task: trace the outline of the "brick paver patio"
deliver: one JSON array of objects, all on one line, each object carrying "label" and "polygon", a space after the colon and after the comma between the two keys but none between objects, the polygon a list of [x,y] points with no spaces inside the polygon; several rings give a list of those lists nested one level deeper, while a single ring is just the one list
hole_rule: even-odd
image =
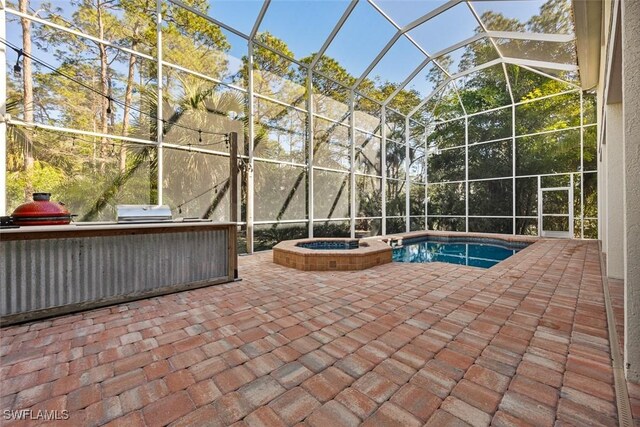
[{"label": "brick paver patio", "polygon": [[58,422],[64,425],[199,425],[278,426],[302,423],[312,426],[364,425],[368,426],[523,425],[618,425],[597,242],[549,240],[537,243],[490,270],[443,264],[389,264],[358,272],[302,272],[272,264],[270,252],[240,258],[240,282],[200,289],[1,329],[1,409],[68,410],[69,420]]}]

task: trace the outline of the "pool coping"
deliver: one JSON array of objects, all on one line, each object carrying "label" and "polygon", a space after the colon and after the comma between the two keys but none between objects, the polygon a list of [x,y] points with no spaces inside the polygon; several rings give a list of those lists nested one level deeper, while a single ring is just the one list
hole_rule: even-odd
[{"label": "pool coping", "polygon": [[364,240],[375,239],[384,241],[386,243],[393,240],[397,241],[412,240],[431,236],[445,238],[466,238],[504,241],[508,243],[525,243],[532,244],[536,242],[544,240],[544,239],[538,236],[531,236],[504,234],[464,232],[442,231],[416,231],[404,233],[397,233],[381,236],[377,236],[364,239]]},{"label": "pool coping", "polygon": [[[459,267],[486,270],[498,269],[510,266],[513,262],[517,262],[528,255],[525,255],[536,243],[551,240],[562,240],[556,239],[543,238],[539,236],[532,236],[505,234],[490,233],[464,232],[423,230],[404,233],[398,233],[381,236],[370,237],[366,239],[376,239],[384,241],[387,244],[393,245],[390,241],[394,240],[401,245],[405,240],[410,241],[431,237],[447,238],[452,239],[478,239],[481,244],[483,239],[489,244],[499,241],[503,241],[507,244],[520,243],[526,243],[528,246],[521,248],[518,252],[488,268],[463,265]],[[433,263],[445,263],[440,261],[436,261]]]}]

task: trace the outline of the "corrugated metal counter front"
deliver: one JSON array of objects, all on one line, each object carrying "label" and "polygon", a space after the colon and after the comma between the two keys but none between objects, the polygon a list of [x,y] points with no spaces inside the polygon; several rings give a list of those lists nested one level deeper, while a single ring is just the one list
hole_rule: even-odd
[{"label": "corrugated metal counter front", "polygon": [[232,281],[237,269],[236,225],[232,223],[175,223],[136,224],[82,223],[63,226],[42,226],[0,230],[0,317],[3,325],[55,315],[193,288]]}]

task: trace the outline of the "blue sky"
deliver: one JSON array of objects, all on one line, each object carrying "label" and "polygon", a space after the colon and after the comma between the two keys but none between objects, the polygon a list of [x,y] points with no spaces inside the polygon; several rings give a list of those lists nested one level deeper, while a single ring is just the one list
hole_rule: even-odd
[{"label": "blue sky", "polygon": [[[286,42],[296,58],[301,58],[319,50],[349,4],[347,0],[273,0],[258,31],[269,31]],[[352,75],[359,77],[366,68],[397,31],[388,21],[365,0],[361,0],[327,51],[327,55],[337,59]],[[473,35],[477,23],[466,4],[462,3],[448,10],[441,15],[414,29],[409,33],[427,52],[431,54]],[[402,82],[425,57],[406,39],[402,37],[368,77],[378,76],[383,80]],[[209,0],[211,16],[247,34],[251,31],[263,3],[261,0]],[[401,27],[407,24],[446,2],[445,0],[379,0],[375,3]],[[543,0],[515,0],[511,1],[472,1],[473,6],[480,15],[487,10],[503,13],[507,17],[525,21],[538,12]],[[238,59],[246,54],[246,43],[243,39],[227,33],[231,47],[230,55]],[[16,44],[20,42],[19,25],[8,25],[6,36]],[[52,0],[53,4],[68,10],[69,0]],[[32,0],[33,9],[37,9],[41,0]]]},{"label": "blue sky", "polygon": [[[269,31],[286,42],[297,59],[318,51],[348,5],[348,0],[273,0],[258,31]],[[337,59],[352,75],[359,76],[394,35],[397,30],[365,0],[361,0],[327,51],[327,55]],[[462,3],[449,10],[442,15],[411,31],[410,35],[430,54],[473,35],[477,23],[466,4]],[[370,76],[378,75],[384,80],[402,82],[425,57],[405,38],[398,42],[390,52],[391,57],[382,60]],[[262,0],[210,0],[210,15],[244,32],[249,33],[262,6]],[[375,3],[399,25],[404,26],[446,2],[446,0],[379,0]],[[476,1],[472,3],[480,15],[487,10],[499,11],[508,17],[525,21],[537,13],[544,0],[515,0],[511,1]]]}]

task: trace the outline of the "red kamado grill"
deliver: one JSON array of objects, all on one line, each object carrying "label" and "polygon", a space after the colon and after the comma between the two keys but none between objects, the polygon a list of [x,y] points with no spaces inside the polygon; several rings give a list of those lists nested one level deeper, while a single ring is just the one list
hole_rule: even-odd
[{"label": "red kamado grill", "polygon": [[33,201],[18,206],[14,211],[11,217],[11,223],[20,226],[60,225],[70,224],[72,216],[62,203],[50,201],[51,193],[33,193]]}]

